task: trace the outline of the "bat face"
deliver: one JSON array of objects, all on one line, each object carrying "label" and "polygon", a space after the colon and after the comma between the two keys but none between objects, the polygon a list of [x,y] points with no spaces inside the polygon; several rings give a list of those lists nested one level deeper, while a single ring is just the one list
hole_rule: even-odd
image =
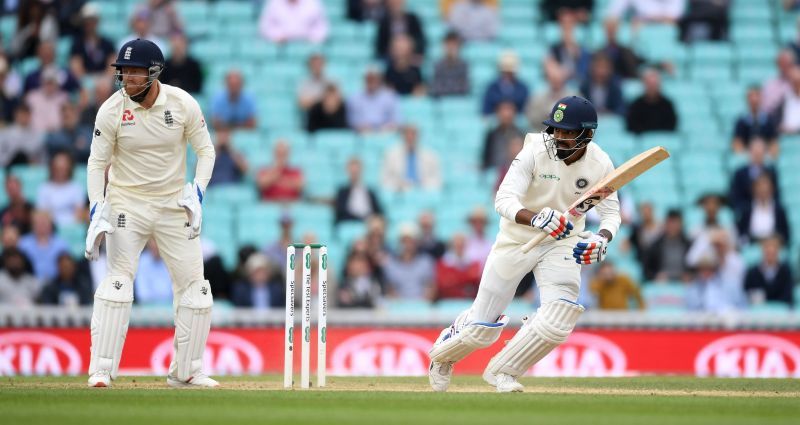
[{"label": "bat face", "polygon": [[568,213],[574,218],[579,218],[593,208],[607,197],[635,178],[648,170],[660,162],[669,157],[669,153],[664,148],[659,146],[650,149],[629,160],[616,169],[610,174],[604,178],[582,196],[568,209]]}]

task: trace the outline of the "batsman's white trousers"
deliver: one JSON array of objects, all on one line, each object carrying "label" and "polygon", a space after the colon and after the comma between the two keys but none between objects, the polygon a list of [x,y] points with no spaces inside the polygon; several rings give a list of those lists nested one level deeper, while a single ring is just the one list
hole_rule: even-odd
[{"label": "batsman's white trousers", "polygon": [[534,274],[542,305],[560,299],[576,302],[578,297],[580,284],[580,267],[572,256],[572,250],[576,242],[574,237],[558,241],[548,238],[526,254],[521,251],[521,244],[500,233],[492,248],[485,264],[478,293],[471,309],[471,321],[495,322],[511,302],[522,277],[532,270]]},{"label": "batsman's white trousers", "polygon": [[106,236],[108,275],[113,276],[120,275],[129,277],[133,281],[138,265],[140,255],[145,245],[151,237],[155,239],[159,252],[167,267],[173,284],[173,305],[176,306],[182,292],[192,281],[203,281],[203,262],[200,238],[188,240],[188,217],[185,209],[176,205],[183,191],[177,190],[173,195],[157,198],[145,197],[108,185],[107,201],[111,204],[112,224],[115,228],[114,233]]}]

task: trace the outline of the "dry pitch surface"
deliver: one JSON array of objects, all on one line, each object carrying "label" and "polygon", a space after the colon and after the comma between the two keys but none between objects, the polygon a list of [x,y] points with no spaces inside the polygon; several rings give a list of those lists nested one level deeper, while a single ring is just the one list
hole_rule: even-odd
[{"label": "dry pitch surface", "polygon": [[317,424],[487,424],[499,423],[594,424],[800,424],[800,380],[706,379],[683,377],[592,378],[528,378],[521,380],[526,386],[526,393],[497,394],[477,377],[456,376],[450,391],[444,395],[430,392],[426,378],[328,378],[328,386],[323,389],[284,391],[279,376],[221,378],[224,388],[220,390],[170,390],[161,377],[127,377],[119,379],[111,390],[87,389],[83,377],[60,378],[0,377],[0,422],[11,424],[85,424],[90,423],[133,424],[252,424],[256,423]]}]

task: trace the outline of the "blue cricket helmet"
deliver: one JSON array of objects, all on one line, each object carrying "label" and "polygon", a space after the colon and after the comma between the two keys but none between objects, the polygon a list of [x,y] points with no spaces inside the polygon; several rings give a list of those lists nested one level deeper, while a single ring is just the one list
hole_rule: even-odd
[{"label": "blue cricket helmet", "polygon": [[588,100],[579,96],[569,96],[561,99],[555,103],[548,117],[543,123],[545,126],[567,130],[582,130],[586,129],[593,130],[597,128],[598,118],[596,110],[592,103]]},{"label": "blue cricket helmet", "polygon": [[115,68],[128,67],[142,68],[150,70],[154,67],[157,67],[159,72],[164,67],[165,61],[163,54],[158,46],[150,40],[142,39],[138,38],[127,42],[120,48],[116,61],[110,65]]}]

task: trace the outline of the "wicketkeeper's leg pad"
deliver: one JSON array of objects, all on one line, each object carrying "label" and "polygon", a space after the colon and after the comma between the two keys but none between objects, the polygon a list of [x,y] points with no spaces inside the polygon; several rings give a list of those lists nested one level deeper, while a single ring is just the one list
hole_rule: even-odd
[{"label": "wicketkeeper's leg pad", "polygon": [[174,341],[175,357],[170,372],[181,381],[186,381],[196,374],[202,371],[202,358],[210,328],[211,316],[211,308],[213,304],[210,283],[206,280],[198,280],[190,283],[180,296],[175,316],[175,336]]},{"label": "wicketkeeper's leg pad", "polygon": [[91,341],[89,373],[91,375],[100,370],[106,370],[110,372],[112,379],[116,378],[129,323],[133,298],[133,282],[128,276],[111,275],[102,280],[95,293],[93,311],[90,327]]},{"label": "wicketkeeper's leg pad", "polygon": [[582,305],[562,299],[560,299],[541,306],[531,321],[526,322],[504,348],[490,360],[483,377],[489,381],[498,374],[503,373],[517,377],[521,375],[555,348],[566,340],[573,330],[578,319],[584,310]]},{"label": "wicketkeeper's leg pad", "polygon": [[454,325],[444,330],[435,344],[429,353],[430,357],[433,362],[457,362],[476,350],[490,346],[499,339],[503,329],[509,322],[508,316],[501,315],[496,322],[470,322],[459,326],[459,320],[465,318],[463,313],[456,321]]}]

